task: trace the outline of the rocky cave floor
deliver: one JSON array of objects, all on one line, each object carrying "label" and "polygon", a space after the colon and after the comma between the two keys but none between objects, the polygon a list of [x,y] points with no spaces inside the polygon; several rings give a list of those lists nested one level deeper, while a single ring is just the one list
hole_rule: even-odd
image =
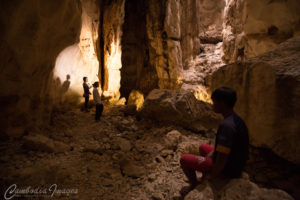
[{"label": "rocky cave floor", "polygon": [[[55,199],[100,199],[104,200],[139,199],[180,199],[179,191],[184,186],[188,185],[179,165],[179,159],[183,152],[192,152],[196,153],[198,145],[202,143],[214,143],[214,130],[210,130],[206,133],[197,134],[177,126],[159,124],[150,120],[143,119],[138,121],[135,116],[125,116],[121,106],[105,106],[102,118],[99,122],[94,122],[94,108],[88,114],[77,108],[64,107],[54,113],[50,127],[40,131],[44,134],[33,134],[35,139],[26,136],[21,140],[1,141],[1,189],[2,195],[8,186],[15,183],[20,189],[26,186],[46,188],[53,184],[57,184],[57,189],[79,189],[77,194],[63,195],[55,194]],[[261,153],[261,150],[252,148],[250,159],[246,169],[251,181],[261,186],[280,188],[291,194],[295,199],[299,199],[299,189],[300,181],[298,168],[272,155],[268,152]],[[49,197],[42,196],[31,199],[49,199]],[[47,135],[47,139],[43,138],[38,139]]]}]

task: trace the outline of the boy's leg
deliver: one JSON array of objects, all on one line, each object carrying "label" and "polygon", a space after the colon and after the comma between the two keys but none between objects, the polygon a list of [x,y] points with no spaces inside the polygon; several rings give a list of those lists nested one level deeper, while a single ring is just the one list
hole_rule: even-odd
[{"label": "boy's leg", "polygon": [[99,104],[99,117],[101,117],[103,112],[104,107],[103,104]]},{"label": "boy's leg", "polygon": [[202,156],[206,156],[210,153],[214,151],[214,147],[213,145],[205,144],[201,144],[199,148],[200,154]]},{"label": "boy's leg", "polygon": [[180,192],[183,197],[186,195],[197,186],[198,182],[195,171],[201,171],[203,174],[206,173],[211,170],[212,166],[212,161],[210,158],[206,157],[198,156],[190,154],[185,154],[181,157],[180,164],[181,162],[181,167],[183,170],[190,183],[190,186],[188,187],[183,187]]},{"label": "boy's leg", "polygon": [[96,104],[96,109],[95,120],[99,120],[100,118],[100,105],[98,104]]},{"label": "boy's leg", "polygon": [[88,111],[88,107],[89,97],[87,97],[89,96],[85,97],[85,110]]},{"label": "boy's leg", "polygon": [[212,162],[211,158],[207,157],[198,156],[190,154],[184,154],[181,158],[180,162],[181,164],[182,169],[192,185],[195,184],[197,184],[197,179],[195,171],[199,171],[203,173],[206,173],[210,171],[212,167]]}]

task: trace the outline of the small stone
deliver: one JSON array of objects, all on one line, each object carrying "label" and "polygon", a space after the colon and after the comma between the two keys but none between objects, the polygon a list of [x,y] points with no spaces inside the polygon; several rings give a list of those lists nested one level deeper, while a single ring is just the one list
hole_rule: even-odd
[{"label": "small stone", "polygon": [[154,200],[163,200],[164,198],[162,194],[160,193],[153,193],[151,198]]},{"label": "small stone", "polygon": [[115,143],[120,147],[121,151],[127,152],[131,150],[132,147],[130,142],[127,140],[123,138],[119,137],[115,139]]},{"label": "small stone", "polygon": [[157,175],[153,173],[148,175],[148,180],[152,182],[153,181],[155,180],[156,176]]},{"label": "small stone", "polygon": [[123,174],[129,176],[129,177],[138,178],[142,176],[146,173],[146,170],[141,166],[139,166],[137,162],[124,160],[120,162],[120,167]]},{"label": "small stone", "polygon": [[159,163],[164,163],[165,162],[163,158],[161,156],[157,156],[155,159],[156,162]]},{"label": "small stone", "polygon": [[106,143],[105,145],[104,143],[104,148],[107,150],[111,149],[111,148],[110,144]]},{"label": "small stone", "polygon": [[166,158],[168,156],[173,154],[173,151],[172,150],[164,149],[166,150],[162,150],[160,154],[162,157]]},{"label": "small stone", "polygon": [[172,168],[168,167],[169,168],[166,168],[167,173],[168,172],[172,172],[173,171]]},{"label": "small stone", "polygon": [[128,105],[136,105],[136,109],[139,110],[140,110],[143,105],[144,101],[144,97],[143,93],[140,93],[142,92],[136,90],[132,90],[129,95],[128,101]]},{"label": "small stone", "polygon": [[176,130],[171,130],[173,131],[168,132],[164,139],[165,143],[168,148],[173,148],[177,147],[177,146],[182,140],[182,136],[180,132]]}]

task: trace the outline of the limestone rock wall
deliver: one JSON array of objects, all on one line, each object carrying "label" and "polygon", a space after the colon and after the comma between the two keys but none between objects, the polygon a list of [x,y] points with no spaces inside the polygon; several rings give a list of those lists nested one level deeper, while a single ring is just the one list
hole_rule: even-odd
[{"label": "limestone rock wall", "polygon": [[238,99],[236,107],[236,111],[245,119],[249,129],[250,135],[250,143],[255,146],[269,148],[278,155],[288,160],[298,164],[300,163],[300,150],[298,142],[300,139],[299,131],[300,133],[300,109],[299,105],[300,99],[300,53],[300,37],[296,37],[283,43],[276,49],[260,56],[248,60],[242,64],[234,64],[228,65],[220,69],[211,76],[208,80],[211,90],[212,91],[218,87],[223,86],[228,86],[233,88],[237,91]]},{"label": "limestone rock wall", "polygon": [[[176,86],[176,80],[178,76],[177,69],[169,67],[168,58],[168,49],[167,36],[164,30],[164,23],[166,7],[166,1],[161,1],[149,0],[149,10],[146,17],[147,31],[147,35],[149,42],[149,59],[150,65],[155,66],[156,72],[159,78],[158,83],[159,88],[170,88]],[[180,57],[181,52],[179,52]]]},{"label": "limestone rock wall", "polygon": [[207,75],[212,73],[224,64],[222,60],[222,46],[223,14],[225,6],[225,0],[220,0],[210,1],[204,0],[200,1],[190,0],[188,1],[182,1],[181,22],[182,37],[181,44],[183,55],[182,61],[183,60],[182,83],[181,89],[192,91],[197,99],[209,102],[210,99],[204,86],[204,79]]},{"label": "limestone rock wall", "polygon": [[[179,89],[183,83],[189,82],[193,79],[186,75],[187,74],[196,73],[204,68],[202,66],[200,70],[194,68],[197,64],[197,62],[192,62],[192,60],[202,53],[205,48],[206,52],[214,52],[216,47],[206,49],[207,44],[216,44],[222,40],[222,17],[225,4],[224,0],[213,1],[201,0],[188,0],[184,1],[174,0],[167,0],[158,2],[154,1],[149,1],[149,11],[147,15],[147,33],[150,45],[149,50],[150,64],[155,66],[159,79],[158,84],[160,88],[164,88]],[[206,64],[205,68],[210,68],[212,67]],[[221,56],[216,56],[219,61]]]},{"label": "limestone rock wall", "polygon": [[299,23],[300,15],[298,11],[300,5],[298,0],[275,1],[270,0],[183,0],[166,0],[162,1],[149,1],[149,9],[146,22],[147,26],[147,33],[149,44],[149,53],[150,65],[155,67],[158,78],[158,87],[163,88],[190,90],[194,92],[198,99],[208,101],[209,99],[204,87],[204,78],[212,73],[227,63],[232,63],[236,61],[243,61],[248,58],[255,57],[273,49],[286,40],[299,34]]},{"label": "limestone rock wall", "polygon": [[[201,44],[217,43],[222,41],[222,36],[223,12],[225,5],[225,0],[216,0],[212,1],[208,0],[180,0],[181,6],[180,12],[181,20],[180,24],[181,32],[181,36],[182,40],[181,44],[182,50],[182,58],[185,63],[189,60],[200,54],[201,48]],[[185,66],[186,69],[189,66]]]},{"label": "limestone rock wall", "polygon": [[123,34],[122,27],[124,20],[124,10],[125,0],[114,0],[112,1],[105,1],[99,6],[102,6],[101,10],[103,19],[102,25],[99,30],[102,31],[103,43],[103,50],[101,46],[99,51],[103,51],[104,57],[103,56],[104,83],[103,88],[105,91],[105,95],[109,95],[119,97],[120,95],[119,91],[120,87],[121,75],[120,68],[121,70],[122,64],[121,58],[122,52],[121,39]]},{"label": "limestone rock wall", "polygon": [[149,55],[149,44],[147,36],[146,21],[146,15],[148,11],[148,0],[132,0],[125,2],[125,17],[123,26],[122,45],[122,57],[121,80],[121,87],[120,91],[122,96],[128,98],[129,94],[133,89],[143,92],[146,96],[153,88],[157,88],[158,79],[155,67],[150,64]]},{"label": "limestone rock wall", "polygon": [[83,81],[83,77],[88,77],[89,83],[94,83],[92,82],[98,81],[99,64],[96,52],[97,48],[98,37],[99,17],[99,4],[97,0],[81,0],[81,9],[82,7],[81,21],[82,27],[81,25],[80,35],[78,39],[79,41],[65,48],[58,56],[55,63],[54,71],[54,83],[52,89],[52,94],[55,98],[55,103],[72,102],[77,103],[82,99],[83,89],[82,85]]},{"label": "limestone rock wall", "polygon": [[[81,23],[81,15],[80,2],[76,0],[64,0],[58,1],[46,0],[29,0],[25,1],[0,1],[1,10],[0,17],[0,23],[1,27],[0,34],[0,66],[0,82],[1,88],[0,93],[1,105],[1,133],[14,134],[22,134],[25,129],[17,127],[24,127],[28,129],[48,121],[52,106],[52,97],[50,94],[50,86],[52,81],[52,77],[51,73],[55,64],[55,60],[61,50],[77,41],[79,35]],[[14,128],[7,130],[9,126]]]},{"label": "limestone rock wall", "polygon": [[227,62],[233,62],[244,58],[248,58],[260,55],[275,48],[282,42],[292,37],[299,35],[300,25],[299,21],[300,17],[299,11],[300,5],[298,0],[237,0],[227,0],[224,16],[223,45],[224,54],[223,59]]}]

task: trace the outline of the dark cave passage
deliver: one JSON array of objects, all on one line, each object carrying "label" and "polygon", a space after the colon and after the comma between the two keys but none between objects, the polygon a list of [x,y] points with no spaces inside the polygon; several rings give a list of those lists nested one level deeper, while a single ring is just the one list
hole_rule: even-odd
[{"label": "dark cave passage", "polygon": [[149,48],[147,32],[146,25],[146,15],[148,12],[148,0],[134,0],[130,1],[125,1],[125,14],[123,27],[122,44],[122,57],[121,80],[121,86],[120,91],[122,96],[128,99],[129,93],[134,89],[139,90],[145,94],[143,95],[147,95],[152,89],[157,88],[157,83],[158,79],[157,77],[155,68],[152,66],[150,66],[149,57]]}]

